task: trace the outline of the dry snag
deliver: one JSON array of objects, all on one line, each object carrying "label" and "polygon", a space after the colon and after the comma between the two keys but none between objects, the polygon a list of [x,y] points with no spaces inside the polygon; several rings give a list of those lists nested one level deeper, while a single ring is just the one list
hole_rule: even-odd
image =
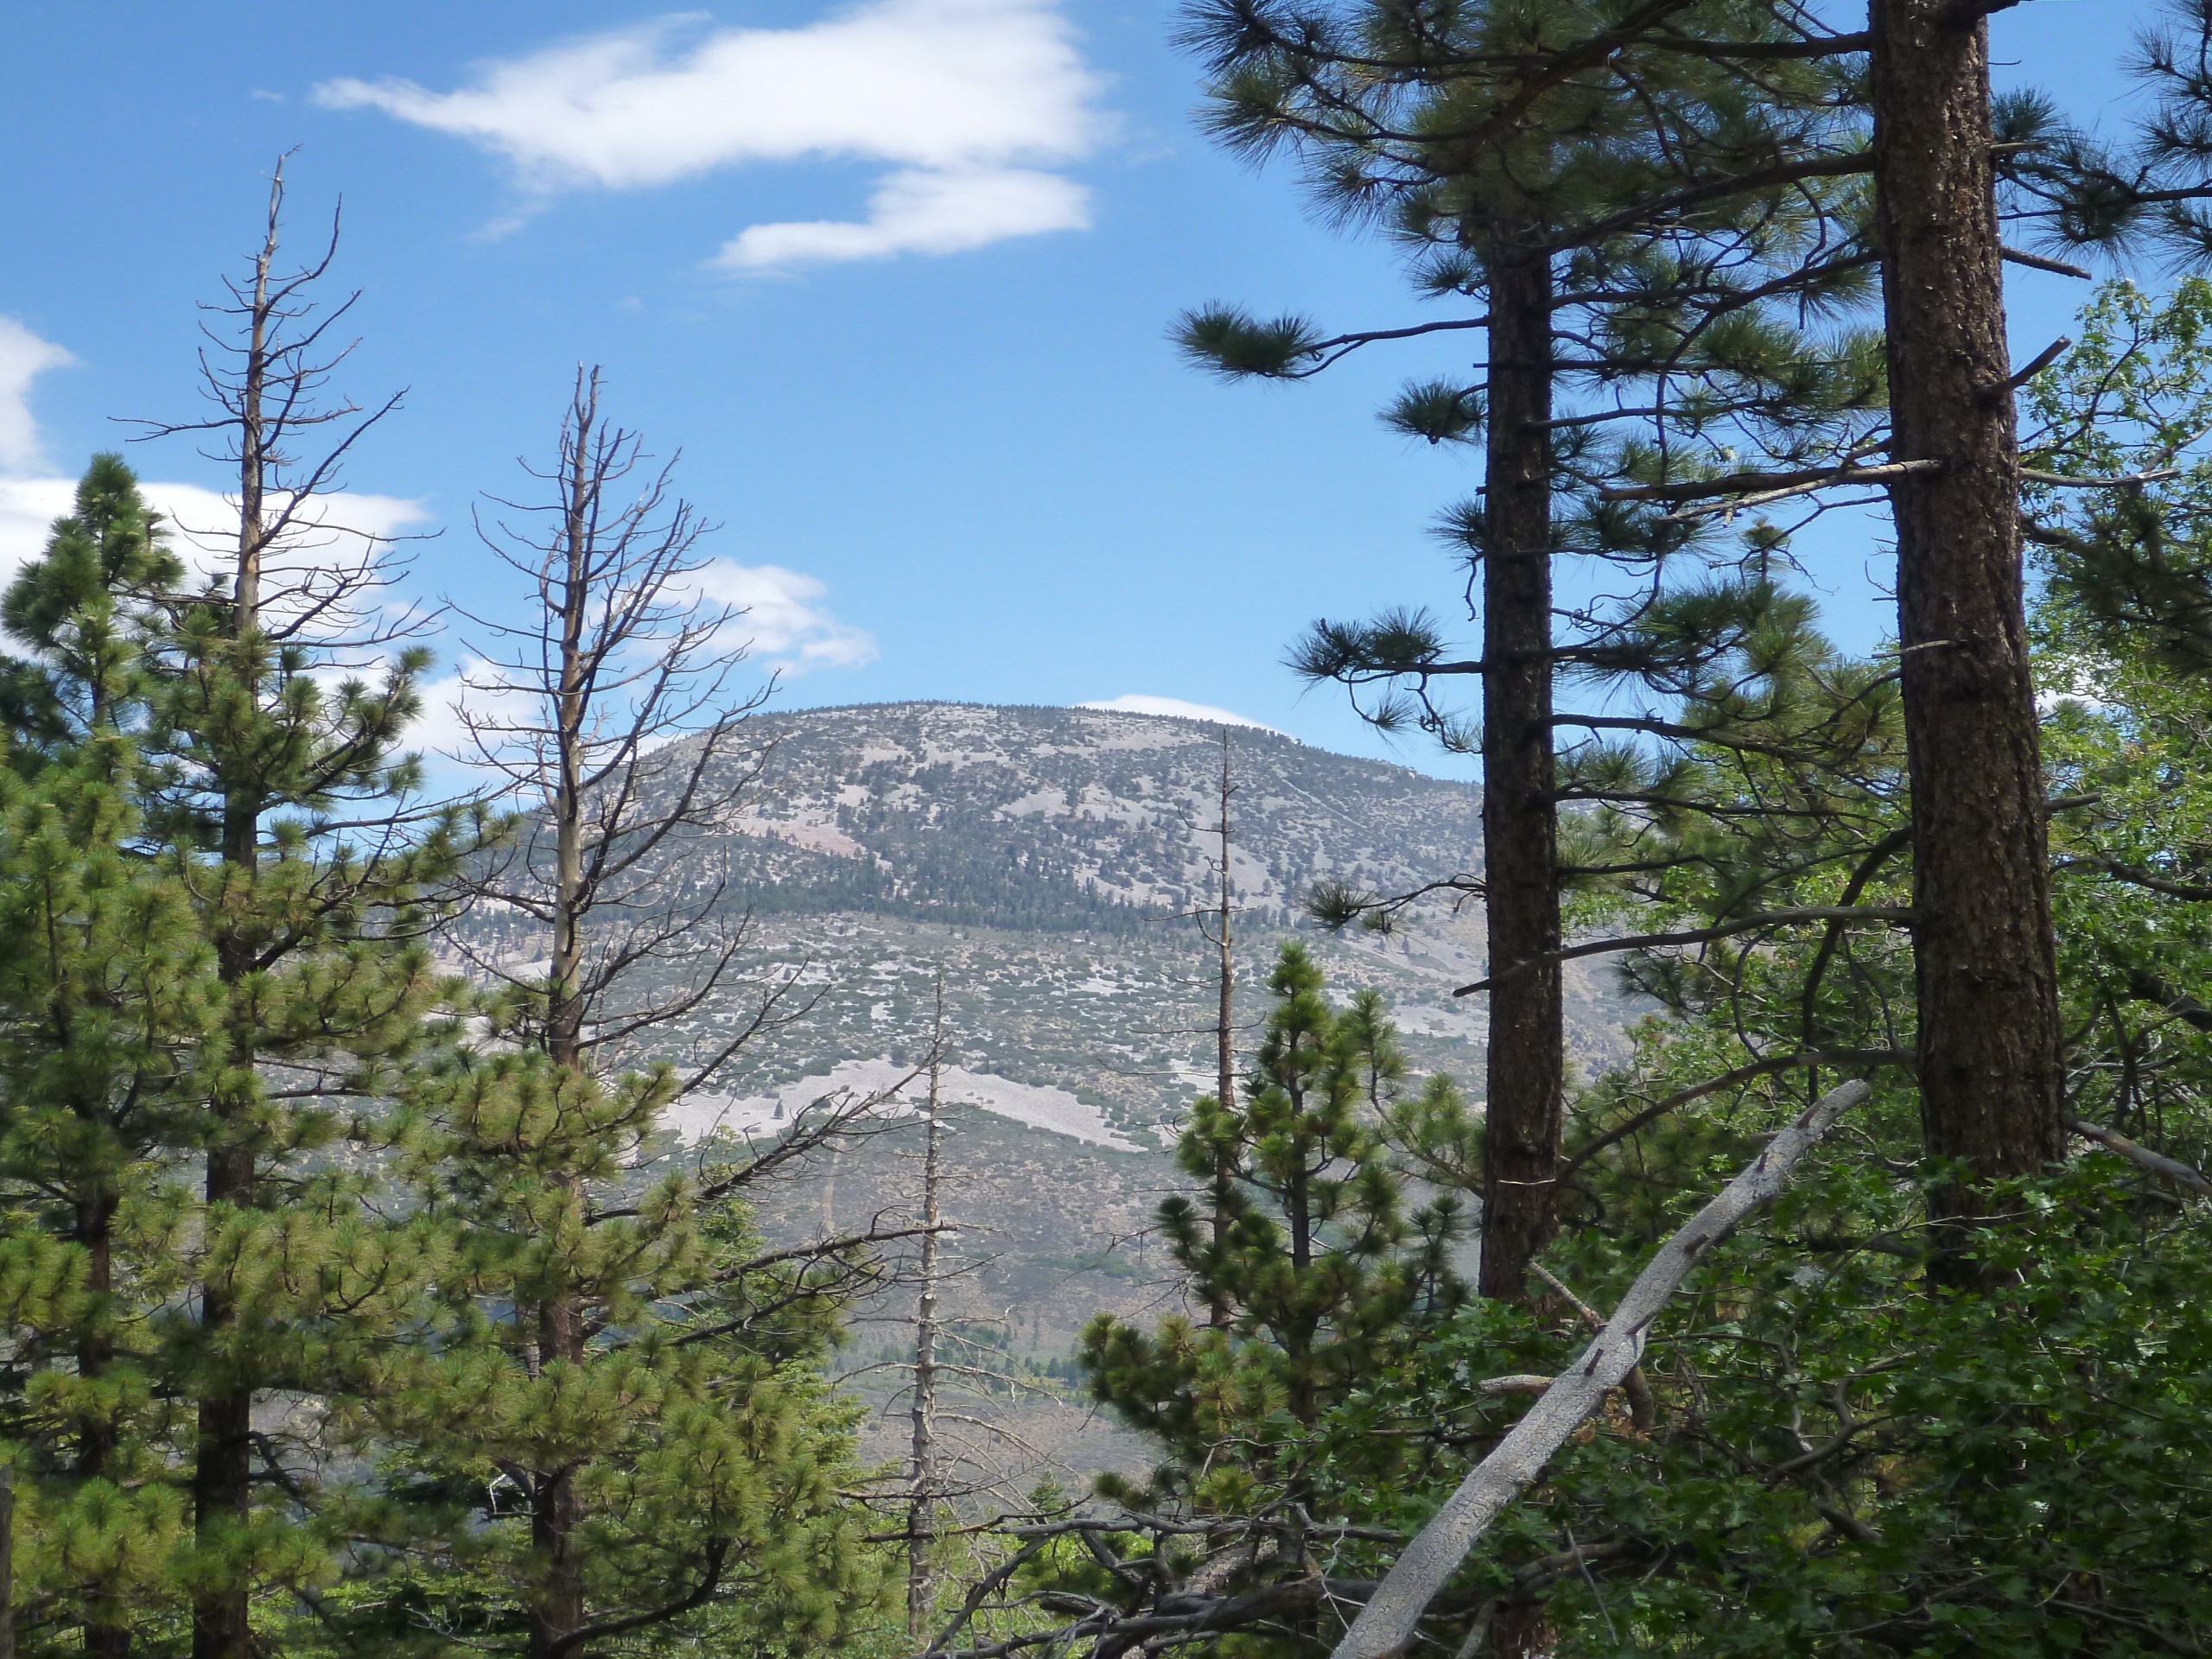
[{"label": "dry snag", "polygon": [[1422,1617],[1470,1549],[1507,1505],[1536,1478],[1561,1444],[1639,1364],[1649,1328],[1703,1253],[1782,1192],[1795,1165],[1847,1111],[1868,1097],[1869,1085],[1853,1080],[1830,1091],[1776,1137],[1747,1167],[1660,1249],[1584,1353],[1551,1383],[1504,1439],[1467,1477],[1402,1555],[1334,1650],[1333,1659],[1384,1659],[1408,1649]]}]

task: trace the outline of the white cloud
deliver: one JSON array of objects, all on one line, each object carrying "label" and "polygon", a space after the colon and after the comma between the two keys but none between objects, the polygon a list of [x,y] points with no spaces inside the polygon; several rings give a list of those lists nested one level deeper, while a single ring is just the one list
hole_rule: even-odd
[{"label": "white cloud", "polygon": [[[821,602],[829,591],[820,580],[774,565],[746,567],[723,558],[707,563],[691,579],[696,595],[710,606],[741,606],[747,612],[729,626],[728,644],[746,644],[762,670],[793,674],[818,667],[856,667],[874,660],[879,652],[873,635],[840,622]],[[479,657],[462,655],[449,675],[423,687],[423,714],[407,733],[405,747],[423,754],[435,776],[448,784],[479,778],[480,754],[464,716],[528,723],[539,711],[540,691]]]},{"label": "white cloud", "polygon": [[1171,717],[1261,729],[1287,736],[1276,728],[1224,709],[1186,702],[1179,699],[1138,694],[1128,694],[1113,698],[1080,702],[1074,706],[1084,709]]},{"label": "white cloud", "polygon": [[726,269],[743,270],[786,269],[798,264],[882,257],[903,252],[940,254],[970,250],[1007,237],[1052,230],[1087,228],[1090,223],[1086,192],[1058,175],[1028,169],[998,169],[952,174],[903,171],[887,179],[872,197],[866,222],[825,221],[792,222],[752,226],[726,245],[714,264]]},{"label": "white cloud", "polygon": [[14,473],[38,468],[44,461],[36,427],[30,410],[29,395],[35,378],[47,370],[69,365],[77,360],[65,348],[39,337],[15,320],[0,316],[0,472]]},{"label": "white cloud", "polygon": [[17,567],[42,550],[52,520],[69,512],[75,487],[71,480],[56,478],[0,479],[0,583],[4,583]]},{"label": "white cloud", "polygon": [[[147,480],[140,486],[144,498],[173,526],[172,545],[189,567],[205,574],[227,569],[227,543],[234,548],[238,518],[235,499],[195,485]],[[405,533],[432,517],[422,502],[401,497],[350,493],[310,499],[304,513],[303,553],[321,545],[358,547],[359,536],[386,537]],[[76,484],[73,478],[52,477],[0,478],[0,583],[23,563],[42,553],[54,520],[73,510]]]},{"label": "white cloud", "polygon": [[474,86],[438,93],[406,80],[334,79],[315,89],[325,108],[378,108],[402,120],[465,138],[508,160],[524,187],[540,194],[580,186],[640,188],[747,163],[848,159],[890,164],[863,222],[824,221],[752,226],[725,246],[715,264],[737,270],[972,248],[1009,237],[1087,226],[1087,193],[1048,168],[1086,156],[1103,136],[1099,79],[1084,62],[1067,22],[1051,0],[870,0],[816,22],[792,29],[702,29],[696,18],[674,18],[581,39],[487,67]]},{"label": "white cloud", "polygon": [[754,656],[768,665],[792,674],[817,667],[858,667],[875,659],[879,652],[873,634],[842,623],[821,603],[829,591],[820,580],[774,565],[744,566],[722,558],[709,562],[695,579],[702,595],[712,603],[744,607],[747,613],[733,625],[733,632],[749,642]]}]

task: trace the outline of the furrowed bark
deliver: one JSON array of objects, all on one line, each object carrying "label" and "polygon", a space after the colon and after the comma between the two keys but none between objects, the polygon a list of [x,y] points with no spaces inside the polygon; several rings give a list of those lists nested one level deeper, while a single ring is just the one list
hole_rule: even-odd
[{"label": "furrowed bark", "polygon": [[1552,276],[1548,253],[1525,242],[1522,227],[1505,226],[1495,231],[1490,252],[1491,310],[1483,589],[1484,621],[1483,827],[1490,976],[1484,1174],[1479,1289],[1484,1296],[1516,1300],[1526,1294],[1526,1265],[1556,1234],[1555,1183],[1562,1137],[1563,1035],[1560,969],[1549,957],[1560,947],[1553,744],[1550,416],[1552,412]]},{"label": "furrowed bark", "polygon": [[1833,1090],[1774,1138],[1762,1153],[1660,1249],[1582,1355],[1554,1379],[1498,1445],[1470,1474],[1403,1553],[1333,1651],[1332,1659],[1381,1659],[1408,1651],[1417,1639],[1419,1622],[1471,1548],[1508,1504],[1540,1476],[1551,1456],[1639,1363],[1649,1327],[1703,1253],[1782,1192],[1795,1165],[1843,1115],[1871,1093],[1866,1083],[1853,1080]]},{"label": "furrowed bark", "polygon": [[[1986,22],[1948,0],[1871,0],[1878,205],[1895,461],[1941,461],[1941,467],[1894,480],[1903,702],[1912,794],[1919,1065],[1924,1140],[1930,1154],[1961,1161],[1967,1177],[1936,1196],[1938,1219],[1964,1222],[1978,1213],[1977,1184],[2037,1172],[2063,1156],[2061,1036],[2048,880],[2042,770],[2025,626],[2018,519],[2019,475],[1993,178]],[[1948,1252],[1937,1277],[1971,1281],[1971,1267]]]}]

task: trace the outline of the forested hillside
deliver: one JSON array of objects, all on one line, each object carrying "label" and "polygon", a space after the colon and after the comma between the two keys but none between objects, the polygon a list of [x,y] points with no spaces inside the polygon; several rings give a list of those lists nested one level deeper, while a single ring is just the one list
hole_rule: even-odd
[{"label": "forested hillside", "polygon": [[[168,512],[124,454],[90,454],[0,597],[0,1659],[2131,1659],[2212,1645],[2212,0],[2184,0],[2126,63],[2140,95],[2096,130],[1991,79],[2007,0],[1870,0],[1861,20],[1783,0],[1198,0],[1181,18],[1213,138],[1294,168],[1332,231],[1376,233],[1422,309],[1361,328],[1211,302],[1172,327],[1189,364],[1285,396],[1354,356],[1418,363],[1382,418],[1463,471],[1433,601],[1370,589],[1379,559],[1329,572],[1360,608],[1308,623],[1282,666],[1440,773],[1334,754],[1239,721],[925,700],[784,709],[784,671],[865,665],[875,642],[814,607],[810,577],[725,559],[701,493],[741,490],[624,423],[618,381],[579,365],[531,450],[475,499],[462,597],[423,592],[415,503],[334,505],[404,401],[357,391],[340,226],[296,242],[280,155],[251,250],[200,311],[200,405],[134,428],[220,471],[204,522]],[[562,181],[667,183],[672,133],[731,159],[891,157],[868,219],[753,226],[712,267],[976,255],[992,239],[1091,226],[1077,127],[1020,139],[982,97],[1090,84],[1050,1],[861,9],[800,29],[690,19],[563,45],[448,98],[403,80],[325,82],[313,100],[464,131],[518,165],[519,236]],[[19,385],[71,358],[0,316],[0,469],[40,460]],[[2020,271],[2083,287],[2066,336],[2024,350],[2007,289]],[[153,245],[106,188],[104,259],[134,271]],[[1869,591],[1840,601],[1808,563],[1847,537]],[[1258,541],[1226,604],[1294,569]],[[1238,493],[1309,486],[1247,449]],[[957,105],[967,141],[930,141],[915,111]],[[1104,326],[1052,294],[1056,327]]]}]

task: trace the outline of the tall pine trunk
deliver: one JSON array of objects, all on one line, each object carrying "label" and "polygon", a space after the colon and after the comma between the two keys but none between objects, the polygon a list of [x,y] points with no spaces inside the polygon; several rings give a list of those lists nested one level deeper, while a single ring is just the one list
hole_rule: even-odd
[{"label": "tall pine trunk", "polygon": [[913,1479],[908,1509],[908,1630],[911,1641],[927,1642],[936,1600],[935,1547],[937,1509],[942,1496],[936,1441],[938,1284],[940,1274],[940,1191],[943,1124],[940,1080],[944,1037],[943,973],[939,967],[931,1055],[924,1172],[921,1241],[911,1419]]},{"label": "tall pine trunk", "polygon": [[1562,1131],[1563,1017],[1559,965],[1541,959],[1560,948],[1553,736],[1550,421],[1552,404],[1552,277],[1548,257],[1519,226],[1494,230],[1490,250],[1489,396],[1482,574],[1484,620],[1483,818],[1490,988],[1485,1149],[1479,1292],[1486,1297],[1516,1300],[1524,1295],[1527,1266],[1556,1233],[1555,1181]]},{"label": "tall pine trunk", "polygon": [[[118,1202],[111,1184],[96,1181],[76,1205],[74,1239],[83,1250],[86,1269],[83,1288],[90,1304],[89,1320],[76,1346],[77,1376],[87,1382],[101,1378],[113,1361],[113,1348],[108,1335],[109,1303],[113,1291],[113,1236]],[[117,1446],[116,1426],[97,1402],[81,1424],[73,1473],[86,1481],[109,1478]],[[83,1651],[103,1659],[123,1659],[131,1649],[130,1628],[93,1617],[82,1629]]]},{"label": "tall pine trunk", "polygon": [[1903,702],[1912,795],[1920,1089],[1927,1151],[1965,1165],[1969,1179],[1938,1195],[1938,1214],[1961,1219],[1978,1209],[1974,1182],[2033,1173],[2062,1156],[2061,1038],[2047,866],[2044,780],[2025,626],[2018,515],[2019,473],[1991,149],[1993,141],[1986,22],[1955,0],[1872,0],[1878,236],[1885,302],[1895,460],[1941,459],[1942,468],[1895,481]]},{"label": "tall pine trunk", "polygon": [[[256,262],[253,296],[238,408],[240,518],[230,636],[251,697],[259,692],[250,669],[260,615],[261,568],[269,531],[265,516],[268,456],[264,404],[269,386],[272,327],[270,273],[278,243],[278,212],[283,189],[281,164],[272,184],[266,236]],[[196,1544],[205,1559],[222,1560],[225,1535],[250,1523],[252,1389],[235,1376],[200,1400],[192,1492]],[[218,1573],[194,1598],[191,1659],[251,1659],[250,1584]],[[211,1216],[226,1209],[242,1209],[253,1202],[257,1173],[255,1154],[231,1140],[236,1111],[220,1101],[206,1160],[203,1196]],[[219,847],[226,880],[251,886],[257,874],[259,821],[264,801],[251,782],[233,782],[226,794]],[[215,938],[219,977],[231,994],[255,966],[252,944],[226,930]],[[211,1281],[200,1286],[200,1320],[211,1334],[232,1324],[235,1315],[226,1290]],[[232,1066],[248,1075],[257,1060],[250,1014],[239,1007],[232,1020]]]}]

